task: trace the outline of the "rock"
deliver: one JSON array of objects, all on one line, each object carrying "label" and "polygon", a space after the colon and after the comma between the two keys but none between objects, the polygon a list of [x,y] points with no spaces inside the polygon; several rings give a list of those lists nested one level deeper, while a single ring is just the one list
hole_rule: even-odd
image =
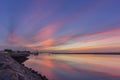
[{"label": "rock", "polygon": [[26,80],[24,78],[15,72],[11,70],[7,69],[3,70],[1,70],[0,73],[0,80]]},{"label": "rock", "polygon": [[46,79],[42,79],[42,77],[37,74],[33,73],[29,68],[27,68],[19,63],[13,59],[10,55],[0,54],[0,80],[44,80]]},{"label": "rock", "polygon": [[12,68],[8,65],[4,63],[0,63],[0,80],[25,80],[24,77],[23,77],[16,72],[17,71],[12,70]]}]

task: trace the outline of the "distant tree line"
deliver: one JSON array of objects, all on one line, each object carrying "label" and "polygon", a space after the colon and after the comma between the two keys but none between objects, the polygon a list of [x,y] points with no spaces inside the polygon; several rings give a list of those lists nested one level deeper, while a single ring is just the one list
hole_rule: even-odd
[{"label": "distant tree line", "polygon": [[11,49],[4,49],[5,52],[11,53],[15,52]]},{"label": "distant tree line", "polygon": [[14,51],[11,49],[4,49],[5,52],[10,53],[14,53],[15,52],[20,53],[27,52],[25,53],[30,53],[30,51],[19,51],[21,50]]}]

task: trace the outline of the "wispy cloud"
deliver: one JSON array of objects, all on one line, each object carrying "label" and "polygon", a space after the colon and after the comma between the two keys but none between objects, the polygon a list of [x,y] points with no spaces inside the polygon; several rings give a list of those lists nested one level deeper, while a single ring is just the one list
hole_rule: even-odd
[{"label": "wispy cloud", "polygon": [[[4,20],[8,20],[10,21],[8,22],[3,20],[3,23],[8,23],[5,25],[2,24],[5,29],[9,29],[6,31],[0,32],[7,35],[6,44],[13,44],[17,46],[22,46],[27,47],[32,49],[45,50],[70,50],[75,51],[88,50],[97,50],[101,48],[101,50],[106,49],[106,50],[111,49],[116,47],[116,50],[119,46],[119,42],[120,30],[119,26],[115,26],[120,24],[119,23],[119,12],[118,8],[119,6],[116,1],[110,1],[108,4],[108,1],[92,1],[88,2],[80,1],[76,1],[72,4],[71,0],[69,4],[66,4],[66,1],[37,1],[39,0],[32,2],[32,1],[23,9],[22,1],[15,9],[12,5],[10,8],[11,11],[5,12],[9,16],[3,15],[3,16],[7,18]],[[19,7],[20,10],[15,10]],[[27,1],[23,4],[26,5]],[[10,3],[9,5],[13,4],[14,3]],[[114,6],[110,5],[113,4]],[[1,26],[1,31],[2,29],[2,27]],[[3,39],[3,35],[2,38],[0,39]],[[18,3],[17,0],[16,3]],[[107,14],[110,13],[109,15]],[[2,19],[1,22],[2,23]]]},{"label": "wispy cloud", "polygon": [[[71,41],[71,43],[64,45],[56,45],[58,46],[48,48],[48,49],[61,50],[69,50],[73,51],[71,50],[76,51],[86,51],[86,50],[90,51],[91,49],[95,51],[97,50],[95,49],[101,49],[106,48],[103,50],[107,49],[108,50],[110,48],[120,47],[119,43],[120,44],[119,40],[120,38],[120,29],[113,29],[115,30],[111,30],[97,33],[85,35],[74,37],[74,38],[72,37],[65,41],[64,43],[67,42]],[[73,41],[76,40],[78,41]]]}]

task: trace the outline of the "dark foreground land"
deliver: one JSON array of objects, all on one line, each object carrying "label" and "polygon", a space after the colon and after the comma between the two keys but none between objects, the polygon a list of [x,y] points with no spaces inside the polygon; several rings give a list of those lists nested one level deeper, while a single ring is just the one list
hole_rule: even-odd
[{"label": "dark foreground land", "polygon": [[[31,69],[30,69],[26,67],[22,64],[21,64],[24,60],[28,59],[24,57],[28,56],[28,54],[22,55],[24,54],[20,55],[22,54],[14,54],[10,55],[2,53],[0,53],[0,80],[49,80],[44,76],[43,76],[40,74],[39,74]],[[18,59],[23,58],[20,60]]]}]

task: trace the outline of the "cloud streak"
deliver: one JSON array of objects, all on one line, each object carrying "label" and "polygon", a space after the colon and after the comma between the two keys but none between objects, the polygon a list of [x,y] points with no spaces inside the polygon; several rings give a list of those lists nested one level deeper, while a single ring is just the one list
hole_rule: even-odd
[{"label": "cloud streak", "polygon": [[[96,51],[96,49],[99,50],[97,49],[102,49],[104,48],[108,50],[110,48],[120,47],[119,43],[120,44],[119,40],[120,38],[120,29],[114,29],[116,30],[111,30],[97,33],[85,35],[79,36],[73,38],[73,36],[66,40],[64,43],[66,42],[70,42],[71,40],[71,43],[64,45],[58,45],[54,47],[49,48],[51,49],[58,50],[66,50],[70,51],[68,50],[73,51],[71,50],[76,51],[84,51],[88,50],[89,51],[91,50]],[[73,41],[76,40],[78,41]]]},{"label": "cloud streak", "polygon": [[[12,7],[14,6],[10,6],[10,11],[6,10],[5,9],[5,13],[8,13],[7,16],[5,15],[2,16],[7,17],[6,19],[0,22],[6,23],[6,25],[1,24],[7,28],[4,28],[9,30],[7,31],[2,31],[3,35],[1,35],[1,39],[6,38],[6,39],[5,43],[9,45],[13,44],[16,46],[23,46],[31,49],[44,50],[66,50],[71,51],[69,50],[78,51],[85,50],[87,51],[92,50],[101,51],[97,49],[100,49],[100,47],[102,51],[105,47],[107,51],[108,50],[114,48],[118,49],[119,45],[119,41],[118,40],[120,35],[119,20],[119,13],[120,13],[118,9],[119,6],[116,1],[112,1],[108,3],[108,1],[92,1],[88,2],[80,1],[75,1],[73,4],[70,0],[69,4],[67,4],[67,1],[35,1],[33,2],[31,1],[25,6],[27,2],[25,0],[18,5],[14,8]],[[9,2],[9,6],[14,4]],[[8,18],[10,22],[7,22]],[[3,37],[4,33],[7,37],[5,36]],[[112,13],[110,14],[108,16],[108,13]],[[17,7],[18,8],[20,9],[18,11]],[[17,1],[14,3],[18,3]],[[1,26],[1,30],[3,29]],[[110,5],[113,4],[114,6]]]}]

